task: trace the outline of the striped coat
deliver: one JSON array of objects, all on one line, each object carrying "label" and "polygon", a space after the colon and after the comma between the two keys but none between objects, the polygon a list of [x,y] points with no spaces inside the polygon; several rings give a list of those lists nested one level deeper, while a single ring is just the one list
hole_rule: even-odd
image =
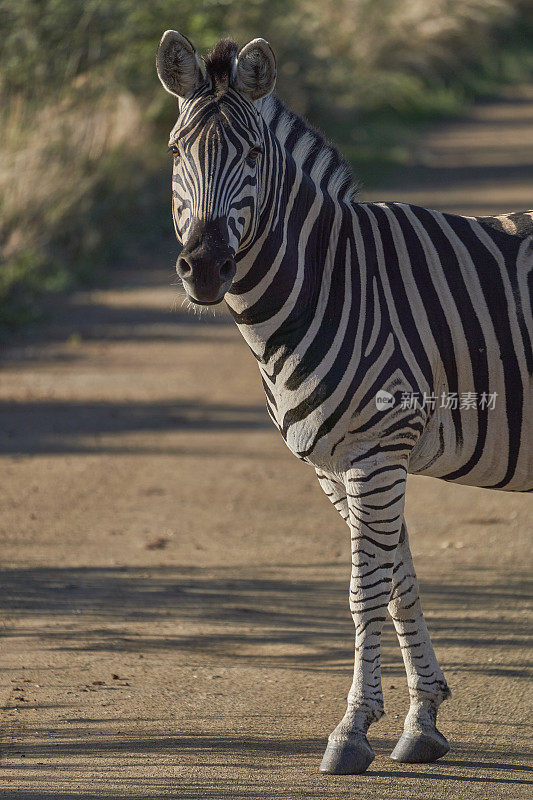
[{"label": "striped coat", "polygon": [[350,170],[334,148],[272,95],[276,71],[274,55],[265,40],[255,40],[239,52],[231,40],[220,42],[207,60],[204,75],[191,42],[171,30],[162,37],[157,56],[158,74],[166,89],[179,98],[180,114],[169,140],[174,159],[173,212],[176,234],[184,246],[176,266],[190,301],[205,305],[225,301],[258,363],[270,416],[293,453],[315,468],[322,487],[350,527],[352,562],[350,605],[356,632],[354,675],[345,716],[330,736],[321,769],[336,773],[364,771],[375,756],[366,737],[368,726],[384,712],[380,676],[380,636],[387,608],[394,622],[406,667],[411,703],[402,736],[391,757],[404,761],[432,761],[444,754],[449,745],[436,727],[437,709],[450,693],[431,644],[421,608],[403,512],[406,474],[417,473],[477,486],[523,491],[533,489],[531,434],[533,357],[532,350],[533,212],[471,219],[399,203],[358,203]]}]

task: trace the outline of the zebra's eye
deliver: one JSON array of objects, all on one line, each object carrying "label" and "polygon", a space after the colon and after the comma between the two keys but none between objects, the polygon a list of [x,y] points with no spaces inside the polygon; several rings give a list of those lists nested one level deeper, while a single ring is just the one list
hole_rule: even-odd
[{"label": "zebra's eye", "polygon": [[178,159],[179,157],[179,149],[177,145],[173,144],[170,144],[168,148],[168,152],[172,154],[174,159]]},{"label": "zebra's eye", "polygon": [[263,151],[261,146],[255,146],[251,148],[246,157],[246,161],[250,166],[254,166],[262,152]]}]

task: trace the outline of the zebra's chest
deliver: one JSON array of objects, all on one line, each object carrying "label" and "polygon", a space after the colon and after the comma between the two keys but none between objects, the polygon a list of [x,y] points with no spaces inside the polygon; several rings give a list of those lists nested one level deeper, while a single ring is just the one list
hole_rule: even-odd
[{"label": "zebra's chest", "polygon": [[329,381],[316,370],[297,385],[289,378],[283,380],[283,374],[279,374],[276,379],[260,366],[268,413],[292,453],[313,466],[336,471],[341,469],[347,457],[347,449],[357,445],[360,419],[352,413],[365,389],[364,385],[354,386],[354,374],[346,372],[339,376],[329,376]]},{"label": "zebra's chest", "polygon": [[335,405],[333,388],[317,374],[309,374],[302,382],[296,383],[287,377],[287,373],[281,373],[276,376],[270,375],[266,369],[260,366],[260,370],[265,394],[267,409],[272,421],[280,433],[286,444],[294,455],[316,466],[329,459],[331,454],[330,435],[323,432],[322,427],[326,419],[330,417]]}]

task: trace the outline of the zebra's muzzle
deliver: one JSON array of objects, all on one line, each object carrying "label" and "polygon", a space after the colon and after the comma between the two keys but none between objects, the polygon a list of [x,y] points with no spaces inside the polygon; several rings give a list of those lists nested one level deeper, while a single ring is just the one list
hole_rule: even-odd
[{"label": "zebra's muzzle", "polygon": [[194,302],[201,305],[210,305],[220,303],[226,293],[231,287],[236,268],[234,260],[230,258],[226,259],[221,265],[216,265],[209,269],[198,270],[195,274],[190,266],[185,265],[180,257],[178,261],[177,270],[189,299]]},{"label": "zebra's muzzle", "polygon": [[219,303],[230,288],[236,272],[236,266],[232,250],[224,240],[227,236],[227,227],[224,235],[220,220],[216,220],[201,228],[195,226],[193,233],[177,260],[176,270],[190,299],[196,303],[206,305]]}]

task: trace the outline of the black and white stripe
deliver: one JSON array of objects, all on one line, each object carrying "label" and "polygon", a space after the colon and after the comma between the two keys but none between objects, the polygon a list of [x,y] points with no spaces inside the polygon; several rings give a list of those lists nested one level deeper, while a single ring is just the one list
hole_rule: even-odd
[{"label": "black and white stripe", "polygon": [[[437,707],[450,694],[432,648],[421,609],[403,513],[406,474],[417,473],[477,486],[519,491],[533,490],[531,434],[533,357],[532,352],[533,212],[481,218],[460,217],[402,203],[359,203],[349,169],[334,147],[272,95],[253,100],[231,81],[241,57],[224,41],[207,62],[207,74],[180,103],[180,113],[170,144],[181,152],[174,169],[174,219],[178,235],[187,249],[189,226],[222,225],[235,257],[236,275],[224,299],[258,363],[270,415],[292,452],[315,468],[322,487],[350,527],[352,554],[350,605],[356,628],[355,672],[346,715],[331,736],[323,767],[327,771],[362,771],[373,756],[365,736],[369,724],[383,713],[379,642],[387,606],[394,621],[407,671],[411,705],[397,759],[432,760],[448,749],[435,724]],[[467,407],[439,405],[444,398],[495,395],[494,409],[477,402]],[[435,404],[408,406],[402,397],[435,398]],[[377,392],[388,392],[394,400],[385,409],[376,405]],[[253,164],[247,158],[253,148],[260,154]],[[260,65],[263,50],[253,56]]]}]

